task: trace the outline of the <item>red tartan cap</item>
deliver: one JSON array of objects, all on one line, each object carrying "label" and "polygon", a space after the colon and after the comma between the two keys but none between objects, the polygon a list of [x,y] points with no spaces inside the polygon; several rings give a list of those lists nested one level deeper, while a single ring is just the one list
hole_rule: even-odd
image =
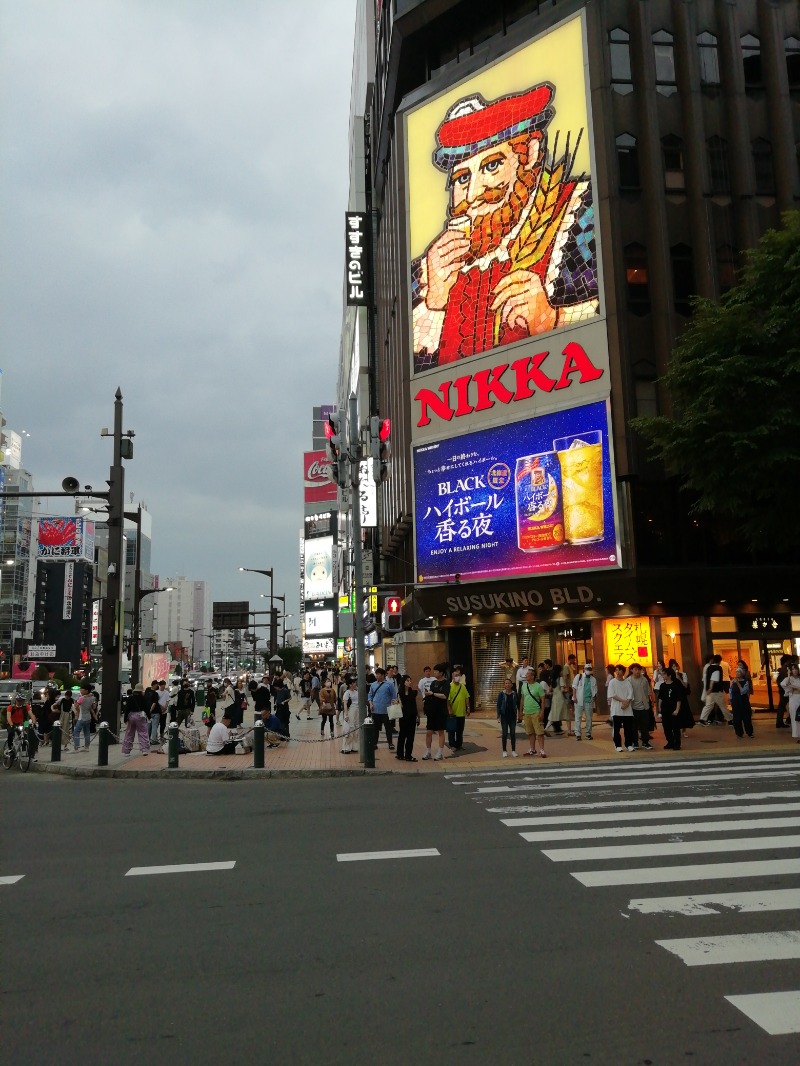
[{"label": "red tartan cap", "polygon": [[551,103],[555,88],[549,83],[543,83],[525,92],[507,96],[488,104],[479,93],[460,100],[449,109],[444,121],[437,131],[437,148],[432,159],[438,168],[447,171],[465,159],[496,144],[502,143],[515,136],[545,128],[553,118],[554,112]]}]

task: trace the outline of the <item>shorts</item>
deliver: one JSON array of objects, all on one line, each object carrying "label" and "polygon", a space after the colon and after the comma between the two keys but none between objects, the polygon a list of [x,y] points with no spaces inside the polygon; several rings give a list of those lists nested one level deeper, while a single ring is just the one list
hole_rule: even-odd
[{"label": "shorts", "polygon": [[447,708],[443,701],[439,701],[443,704],[441,711],[437,708],[426,713],[427,722],[426,727],[428,731],[441,731],[445,730],[448,716]]},{"label": "shorts", "polygon": [[540,736],[544,736],[544,728],[541,719],[541,713],[531,714],[524,713],[523,718],[525,733],[529,736],[533,735]]}]

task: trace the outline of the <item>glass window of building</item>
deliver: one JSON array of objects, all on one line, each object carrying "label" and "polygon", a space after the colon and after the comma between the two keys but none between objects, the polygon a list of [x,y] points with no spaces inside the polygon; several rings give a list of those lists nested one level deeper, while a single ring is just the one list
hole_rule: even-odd
[{"label": "glass window of building", "polygon": [[633,90],[631,73],[629,35],[624,29],[618,27],[609,31],[609,43],[611,66],[612,88],[616,92],[624,95],[629,93]]},{"label": "glass window of building", "polygon": [[657,386],[655,380],[649,379],[639,379],[635,381],[635,392],[636,412],[637,416],[646,417],[655,417],[659,414],[657,396]]},{"label": "glass window of building", "polygon": [[721,295],[723,295],[735,286],[737,278],[736,275],[736,251],[731,245],[722,245],[717,250],[717,268]]},{"label": "glass window of building", "polygon": [[628,308],[634,314],[642,316],[650,312],[649,282],[646,250],[641,244],[633,243],[625,247],[625,262]]},{"label": "glass window of building", "polygon": [[731,192],[727,145],[726,140],[715,135],[707,139],[707,148],[709,171],[712,194],[727,194]]},{"label": "glass window of building", "polygon": [[620,187],[624,190],[640,190],[640,180],[637,141],[636,137],[628,133],[623,133],[616,137],[616,148],[620,180]]},{"label": "glass window of building", "polygon": [[697,41],[700,70],[700,78],[702,86],[715,86],[720,84],[719,60],[716,36],[706,31],[697,36]]},{"label": "glass window of building", "polygon": [[665,178],[665,187],[668,192],[685,191],[685,183],[682,142],[680,138],[673,135],[668,135],[662,138],[662,150]]},{"label": "glass window of building", "polygon": [[795,89],[800,88],[800,39],[792,36],[785,39],[784,44],[787,72],[788,82],[790,87]]},{"label": "glass window of building", "polygon": [[745,34],[740,40],[745,85],[745,89],[758,88],[762,87],[762,66],[759,39],[751,34]]},{"label": "glass window of building", "polygon": [[756,194],[760,196],[773,196],[775,191],[771,144],[763,138],[757,138],[752,143],[752,149],[755,177]]},{"label": "glass window of building", "polygon": [[691,314],[691,298],[696,292],[691,248],[681,242],[670,249],[673,286],[674,308],[677,313],[687,317]]},{"label": "glass window of building", "polygon": [[657,92],[668,97],[677,91],[673,41],[673,36],[664,30],[658,30],[652,36],[654,54]]}]

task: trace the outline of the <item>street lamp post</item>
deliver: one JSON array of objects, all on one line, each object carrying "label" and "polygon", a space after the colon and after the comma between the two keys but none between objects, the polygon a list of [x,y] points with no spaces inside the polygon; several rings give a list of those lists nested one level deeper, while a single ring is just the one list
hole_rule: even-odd
[{"label": "street lamp post", "polygon": [[186,632],[190,633],[192,638],[191,651],[191,669],[194,669],[195,659],[195,633],[202,633],[202,627],[189,627],[179,630],[182,632]]},{"label": "street lamp post", "polygon": [[134,686],[140,682],[140,652],[141,630],[141,602],[145,597],[165,592],[170,592],[174,590],[172,586],[143,590],[136,585],[134,599],[134,613],[133,622],[134,636],[131,660],[131,685]]}]

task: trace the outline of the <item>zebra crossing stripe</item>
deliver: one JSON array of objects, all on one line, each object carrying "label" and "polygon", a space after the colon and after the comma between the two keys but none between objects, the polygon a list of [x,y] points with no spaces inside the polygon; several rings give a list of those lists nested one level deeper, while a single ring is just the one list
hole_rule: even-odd
[{"label": "zebra crossing stripe", "polygon": [[631,899],[628,905],[630,911],[642,914],[663,914],[692,917],[703,915],[714,915],[729,911],[740,913],[757,913],[800,909],[800,888],[714,894],[700,894]]},{"label": "zebra crossing stripe", "polygon": [[[664,817],[675,818],[705,817],[711,815],[770,813],[800,811],[800,804],[775,803],[762,805],[708,806],[665,811],[617,811],[606,813],[581,815],[580,824],[593,824],[620,820],[633,821],[657,820]],[[564,825],[567,818],[571,818],[572,806],[569,813],[553,816],[501,819],[502,824],[512,827],[532,825]],[[800,824],[795,818],[795,824]]]},{"label": "zebra crossing stripe", "polygon": [[[592,763],[566,767],[550,766],[543,767],[535,772],[537,777],[543,775],[600,773],[615,772],[638,772],[645,776],[655,773],[669,772],[675,769],[677,760],[669,759],[663,763],[647,762],[632,763],[628,761],[613,763]],[[682,761],[680,766],[703,767],[705,772],[721,766],[725,768],[738,766],[744,768],[797,763],[796,756],[789,756],[710,758],[705,759],[690,757]],[[445,779],[456,785],[480,778],[523,776],[533,773],[529,768],[509,769],[504,767],[492,770],[445,774]]]},{"label": "zebra crossing stripe", "polygon": [[527,842],[544,842],[548,841],[592,839],[600,837],[612,837],[623,838],[639,836],[664,835],[681,835],[685,834],[784,828],[800,829],[800,822],[796,817],[758,819],[760,818],[725,821],[721,820],[695,823],[621,826],[596,826],[586,829],[555,829],[519,833]]},{"label": "zebra crossing stripe", "polygon": [[759,1026],[769,1035],[786,1035],[800,1032],[800,990],[725,996],[725,999]]},{"label": "zebra crossing stripe", "polygon": [[800,930],[779,931],[661,940],[655,940],[656,944],[680,958],[688,967],[800,959]]},{"label": "zebra crossing stripe", "polygon": [[[619,816],[625,818],[634,817],[623,812],[626,807],[652,807],[664,804],[687,803],[686,795],[654,799],[614,800],[575,804],[570,803],[569,812],[586,810],[611,809],[615,812],[619,811]],[[703,801],[716,802],[746,800],[750,801],[781,798],[793,799],[800,797],[800,791],[789,790],[735,794],[702,795]],[[567,817],[563,802],[546,805],[519,805],[499,807],[486,807],[487,812],[496,814],[529,813],[552,811],[561,811],[561,817],[555,821],[562,821]],[[741,809],[741,813],[748,813],[753,806],[749,803]],[[776,805],[776,809],[793,809],[787,804]],[[538,818],[531,824],[542,824],[542,820]],[[710,808],[703,808],[708,813],[716,813]],[[652,815],[656,819],[661,814],[657,812]],[[588,820],[581,815],[581,821]],[[678,813],[670,812],[670,817]],[[616,812],[609,817],[617,817]],[[720,808],[727,811],[732,808]]]},{"label": "zebra crossing stripe", "polygon": [[555,862],[575,862],[679,855],[768,850],[800,847],[800,834],[779,836],[721,839],[698,841],[664,842],[651,844],[619,845],[543,850],[543,854]]},{"label": "zebra crossing stripe", "polygon": [[0,877],[0,885],[10,885],[14,884],[23,879],[24,875],[8,875]]},{"label": "zebra crossing stripe", "polygon": [[726,879],[788,875],[800,873],[800,859],[778,859],[773,860],[732,862],[644,868],[616,869],[580,872],[572,871],[571,876],[587,887],[603,887]]},{"label": "zebra crossing stripe", "polygon": [[670,783],[690,784],[694,786],[705,783],[714,783],[720,781],[797,776],[800,772],[799,768],[791,770],[759,771],[736,773],[726,773],[716,774],[704,781],[689,769],[674,775],[647,775],[621,776],[603,779],[586,779],[582,777],[571,781],[541,781],[523,785],[479,787],[473,794],[489,794],[525,792],[589,789],[597,790],[629,785],[634,783],[645,784],[650,788]]}]

